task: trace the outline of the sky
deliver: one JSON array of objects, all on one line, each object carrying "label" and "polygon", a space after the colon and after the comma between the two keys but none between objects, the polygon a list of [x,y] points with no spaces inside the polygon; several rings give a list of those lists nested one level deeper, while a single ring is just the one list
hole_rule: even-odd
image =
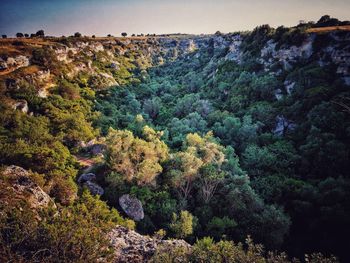
[{"label": "sky", "polygon": [[288,26],[296,25],[300,20],[311,21],[316,21],[323,15],[327,14],[342,20],[350,20],[350,0],[239,0],[40,0],[0,0],[0,34],[14,35],[18,32],[27,33],[33,33],[42,28],[46,35],[67,36],[79,32],[85,35],[105,36],[109,34],[117,36],[122,32],[126,32],[130,34],[149,33],[192,33],[196,34],[207,33],[214,33],[218,30],[225,33],[239,31],[250,30],[258,25],[267,24],[276,27],[281,25]]}]

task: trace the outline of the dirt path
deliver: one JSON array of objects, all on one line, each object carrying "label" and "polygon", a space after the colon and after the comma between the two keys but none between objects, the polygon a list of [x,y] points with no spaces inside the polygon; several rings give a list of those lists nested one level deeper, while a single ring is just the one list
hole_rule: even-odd
[{"label": "dirt path", "polygon": [[80,165],[84,167],[83,172],[82,170],[83,175],[85,173],[89,173],[93,168],[96,163],[96,161],[88,157],[82,156],[75,156],[76,159]]}]

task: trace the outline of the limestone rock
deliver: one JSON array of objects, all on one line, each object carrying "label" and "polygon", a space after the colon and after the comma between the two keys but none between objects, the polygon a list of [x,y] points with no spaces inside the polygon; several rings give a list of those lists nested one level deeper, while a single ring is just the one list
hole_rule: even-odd
[{"label": "limestone rock", "polygon": [[30,173],[22,167],[13,165],[6,167],[2,174],[5,178],[11,182],[11,186],[15,196],[18,198],[22,198],[29,203],[31,208],[36,209],[46,207],[50,204],[50,202],[54,203],[50,196],[39,187],[30,177]]},{"label": "limestone rock", "polygon": [[20,100],[16,101],[13,105],[13,109],[22,111],[23,113],[27,113],[29,109],[28,106],[28,104],[26,100]]},{"label": "limestone rock", "polygon": [[117,226],[107,235],[111,243],[115,250],[115,258],[114,263],[124,263],[131,262],[135,263],[142,262],[148,262],[150,258],[154,255],[157,250],[159,246],[166,247],[183,247],[189,249],[190,251],[191,247],[188,243],[183,240],[162,240],[156,239],[141,235],[134,231],[121,226]]},{"label": "limestone rock", "polygon": [[104,191],[102,187],[95,183],[91,181],[88,181],[83,184],[83,185],[87,187],[93,196],[94,195],[103,195],[104,193]]},{"label": "limestone rock", "polygon": [[82,174],[78,179],[78,183],[84,183],[88,181],[91,181],[96,179],[96,175],[93,173],[85,173],[87,174]]},{"label": "limestone rock", "polygon": [[119,198],[119,204],[125,213],[131,218],[136,221],[139,221],[143,219],[144,217],[144,213],[141,201],[139,200],[135,197],[133,197],[127,194],[123,195]]},{"label": "limestone rock", "polygon": [[296,127],[295,123],[287,119],[282,115],[280,115],[276,117],[276,125],[274,131],[273,131],[275,135],[283,136],[281,135],[283,135],[288,131],[294,130]]}]

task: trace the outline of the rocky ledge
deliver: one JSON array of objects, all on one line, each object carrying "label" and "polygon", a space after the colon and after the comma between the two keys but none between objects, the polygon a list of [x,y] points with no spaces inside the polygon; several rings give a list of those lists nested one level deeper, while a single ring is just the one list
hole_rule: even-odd
[{"label": "rocky ledge", "polygon": [[143,262],[148,262],[150,258],[154,255],[158,248],[159,247],[168,247],[173,249],[176,248],[183,248],[187,250],[191,250],[191,246],[183,240],[162,240],[141,235],[134,231],[121,226],[118,226],[110,232],[108,236],[115,250],[115,258],[114,263],[127,263],[132,262],[136,263]]}]

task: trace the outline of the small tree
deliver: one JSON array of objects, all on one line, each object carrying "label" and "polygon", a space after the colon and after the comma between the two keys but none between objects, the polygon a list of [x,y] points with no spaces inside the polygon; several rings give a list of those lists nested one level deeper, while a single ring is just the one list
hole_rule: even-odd
[{"label": "small tree", "polygon": [[28,36],[29,38],[29,34],[26,33],[26,34],[23,35],[27,38]]},{"label": "small tree", "polygon": [[24,36],[23,33],[18,32],[16,35],[17,38],[22,38]]},{"label": "small tree", "polygon": [[44,31],[45,30],[41,30],[37,31],[35,35],[38,37],[44,37],[45,36]]},{"label": "small tree", "polygon": [[74,37],[82,37],[81,33],[77,32],[74,34]]},{"label": "small tree", "polygon": [[107,37],[112,37],[112,35],[110,34],[108,34]]},{"label": "small tree", "polygon": [[92,35],[92,38],[96,38],[96,36],[94,35]]},{"label": "small tree", "polygon": [[126,38],[127,34],[126,32],[122,32],[121,34],[124,38],[125,36]]},{"label": "small tree", "polygon": [[2,37],[3,39],[7,38],[7,35],[3,34]]},{"label": "small tree", "polygon": [[181,211],[179,216],[174,213],[173,216],[172,221],[170,225],[170,228],[174,234],[177,238],[184,238],[192,234],[194,225],[193,218],[192,214],[187,211]]},{"label": "small tree", "polygon": [[216,167],[210,164],[202,167],[201,166],[200,172],[199,181],[199,186],[201,195],[205,203],[208,204],[212,198],[216,190],[218,185],[223,181],[224,177],[224,172],[222,172],[218,171]]},{"label": "small tree", "polygon": [[36,34],[32,33],[33,34],[30,34],[31,39],[32,38],[36,37]]}]

